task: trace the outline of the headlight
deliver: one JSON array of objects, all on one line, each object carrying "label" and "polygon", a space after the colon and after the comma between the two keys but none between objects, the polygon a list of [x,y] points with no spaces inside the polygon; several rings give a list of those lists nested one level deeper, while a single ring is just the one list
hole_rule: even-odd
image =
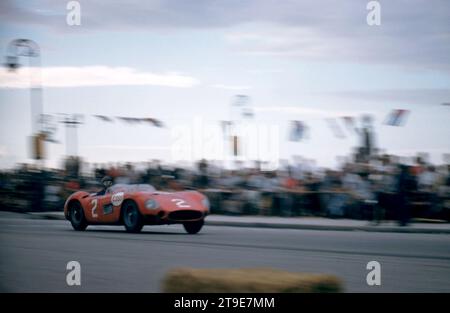
[{"label": "headlight", "polygon": [[202,205],[208,209],[210,208],[210,203],[208,199],[209,198],[206,198],[202,199]]},{"label": "headlight", "polygon": [[152,199],[150,199],[146,201],[145,204],[146,209],[155,210],[153,209],[158,209],[159,207],[159,205],[156,200]]}]

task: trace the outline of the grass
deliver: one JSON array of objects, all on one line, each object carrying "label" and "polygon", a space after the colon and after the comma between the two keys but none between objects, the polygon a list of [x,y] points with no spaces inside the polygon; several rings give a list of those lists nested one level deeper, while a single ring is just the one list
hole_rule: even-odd
[{"label": "grass", "polygon": [[342,292],[343,288],[341,280],[335,276],[326,274],[300,273],[295,273],[267,268],[235,269],[203,269],[177,268],[168,272],[165,277],[162,284],[163,292],[182,293],[203,293],[207,292],[216,293],[225,293],[229,292],[242,293],[305,293]]}]

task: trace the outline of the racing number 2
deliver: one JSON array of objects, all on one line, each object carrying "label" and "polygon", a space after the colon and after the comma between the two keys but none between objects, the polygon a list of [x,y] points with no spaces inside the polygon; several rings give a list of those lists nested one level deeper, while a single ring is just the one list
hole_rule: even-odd
[{"label": "racing number 2", "polygon": [[184,201],[185,200],[179,199],[173,199],[170,201],[175,202],[176,206],[180,208],[188,208],[191,206]]},{"label": "racing number 2", "polygon": [[97,199],[93,199],[91,202],[92,208],[92,212],[91,210],[92,216],[93,218],[97,218],[98,216],[97,211],[97,207],[98,201]]}]

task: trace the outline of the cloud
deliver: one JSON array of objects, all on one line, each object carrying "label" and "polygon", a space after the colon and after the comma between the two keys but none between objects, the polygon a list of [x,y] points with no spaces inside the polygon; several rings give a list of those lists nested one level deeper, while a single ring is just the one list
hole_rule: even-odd
[{"label": "cloud", "polygon": [[261,56],[294,57],[306,62],[311,61],[371,63],[450,71],[450,1],[446,0],[408,0],[388,1],[378,0],[381,4],[381,26],[368,26],[366,22],[368,1],[354,0],[345,1],[325,0],[314,1],[240,0],[154,0],[144,1],[102,0],[81,2],[81,27],[68,27],[65,22],[66,11],[65,2],[47,0],[22,2],[6,0],[0,2],[0,19],[2,23],[34,26],[38,25],[58,31],[78,33],[96,31],[146,31],[155,32],[215,29],[221,29],[227,32],[226,40],[236,52]]},{"label": "cloud", "polygon": [[233,85],[215,84],[216,85],[211,85],[211,87],[216,88],[230,90],[248,90],[252,88],[251,86],[245,86]]},{"label": "cloud", "polygon": [[338,97],[352,99],[358,99],[366,101],[376,101],[392,103],[416,104],[425,105],[438,105],[450,101],[450,89],[433,89],[399,89],[377,90],[353,90],[333,92],[322,92],[317,94],[329,95],[334,97]]},{"label": "cloud", "polygon": [[[439,30],[421,29],[412,24],[406,29],[394,23],[379,26],[376,30],[359,21],[353,25],[336,26],[336,29],[330,29],[328,25],[316,25],[312,26],[304,25],[249,24],[231,29],[227,32],[225,39],[231,50],[237,53],[249,56],[258,57],[290,58],[306,62],[336,62],[370,64],[384,64],[417,69],[429,69],[450,72],[450,27],[444,26]],[[439,17],[436,21],[428,21],[432,24],[435,23],[439,24]],[[399,27],[403,31],[398,31]]]},{"label": "cloud", "polygon": [[[175,73],[169,73],[159,74],[147,72],[142,72],[129,67],[88,66],[80,67],[46,67],[42,68],[42,86],[47,88],[76,87],[111,86],[132,86],[147,85],[184,88],[192,87],[200,83],[198,80],[192,77]],[[30,88],[30,79],[36,82],[40,74],[40,69],[32,67],[30,68],[24,67],[15,72],[11,72],[4,68],[0,68],[0,88]]]}]

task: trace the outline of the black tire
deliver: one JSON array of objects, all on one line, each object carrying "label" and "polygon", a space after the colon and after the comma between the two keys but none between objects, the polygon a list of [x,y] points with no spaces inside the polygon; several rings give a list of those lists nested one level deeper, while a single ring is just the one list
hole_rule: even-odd
[{"label": "black tire", "polygon": [[204,224],[204,219],[201,219],[201,220],[193,222],[187,222],[183,223],[184,228],[188,234],[195,234],[199,232]]},{"label": "black tire", "polygon": [[69,212],[70,216],[69,216],[72,227],[77,231],[83,231],[87,228],[88,224],[84,214],[83,208],[79,202],[74,202],[70,204],[69,208]]},{"label": "black tire", "polygon": [[127,232],[135,233],[140,232],[144,225],[143,220],[143,218],[135,202],[133,201],[126,201],[122,206],[122,221],[124,225]]}]

